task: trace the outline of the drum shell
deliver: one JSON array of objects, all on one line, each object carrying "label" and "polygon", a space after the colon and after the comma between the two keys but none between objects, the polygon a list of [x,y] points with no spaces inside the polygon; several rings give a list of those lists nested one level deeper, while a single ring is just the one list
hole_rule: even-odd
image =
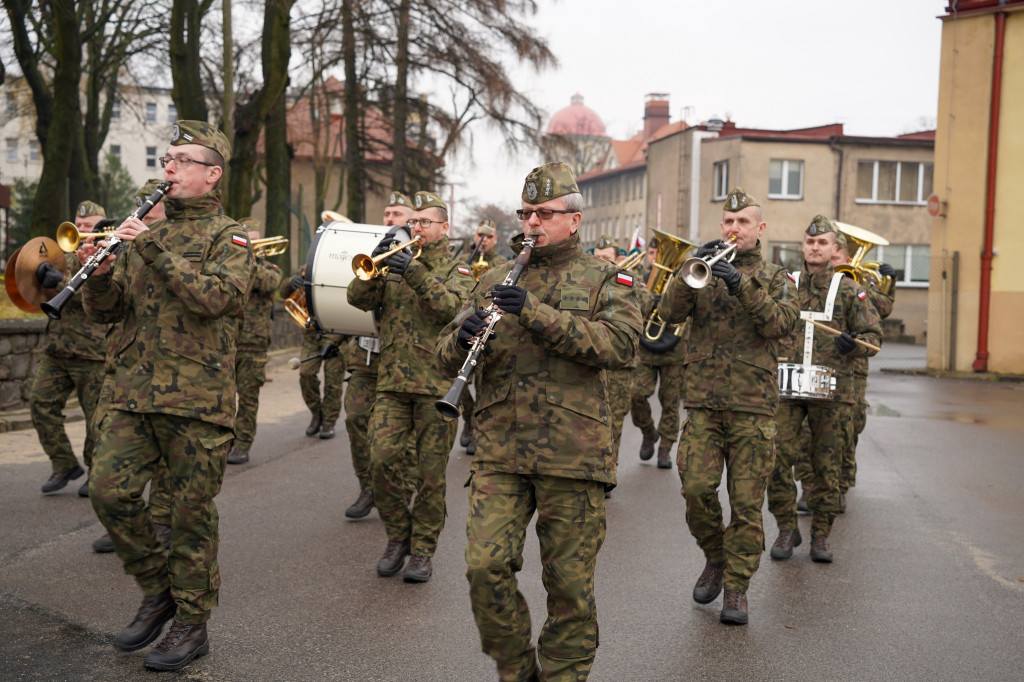
[{"label": "drum shell", "polygon": [[835,371],[830,367],[819,365],[806,365],[794,363],[780,363],[778,365],[778,379],[780,399],[788,399],[835,400],[836,378]]}]

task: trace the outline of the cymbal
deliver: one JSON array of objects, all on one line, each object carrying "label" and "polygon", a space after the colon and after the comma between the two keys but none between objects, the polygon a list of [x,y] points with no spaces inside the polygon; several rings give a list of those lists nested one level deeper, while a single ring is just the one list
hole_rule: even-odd
[{"label": "cymbal", "polygon": [[833,221],[837,229],[844,234],[855,239],[875,245],[884,246],[890,244],[887,240],[879,235],[868,230],[850,224],[837,221]]},{"label": "cymbal", "polygon": [[27,312],[42,312],[38,305],[57,294],[57,289],[42,289],[35,274],[42,262],[49,262],[53,267],[66,274],[67,270],[65,255],[55,240],[45,237],[37,237],[30,240],[10,256],[5,272],[5,288],[9,297],[16,307]]}]

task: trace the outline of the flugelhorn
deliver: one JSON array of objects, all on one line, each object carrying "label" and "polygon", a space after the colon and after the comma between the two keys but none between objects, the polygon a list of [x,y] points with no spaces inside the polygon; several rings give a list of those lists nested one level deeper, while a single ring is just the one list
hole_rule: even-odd
[{"label": "flugelhorn", "polygon": [[99,238],[106,238],[113,234],[117,227],[95,232],[83,233],[78,229],[74,223],[65,221],[60,224],[56,230],[55,239],[62,251],[68,254],[77,250],[82,241]]},{"label": "flugelhorn", "polygon": [[738,236],[734,235],[726,242],[712,255],[704,258],[692,257],[686,260],[680,269],[680,273],[684,280],[693,289],[704,288],[712,279],[711,266],[724,258],[729,262],[733,261],[738,243]]},{"label": "flugelhorn", "polygon": [[410,240],[396,245],[386,252],[374,257],[364,254],[356,255],[352,261],[352,268],[354,273],[360,280],[368,281],[386,274],[388,270],[387,266],[377,267],[384,261],[393,255],[408,248],[415,246],[416,250],[411,257],[418,258],[422,251],[421,239],[418,235]]},{"label": "flugelhorn", "polygon": [[289,244],[289,239],[282,236],[276,236],[253,240],[250,243],[254,257],[268,257],[280,255],[286,252]]}]

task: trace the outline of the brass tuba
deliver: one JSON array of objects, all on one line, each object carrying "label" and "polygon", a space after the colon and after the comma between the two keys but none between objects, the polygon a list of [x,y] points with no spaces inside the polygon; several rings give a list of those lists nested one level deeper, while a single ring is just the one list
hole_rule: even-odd
[{"label": "brass tuba", "polygon": [[[672,234],[651,228],[658,238],[658,251],[647,286],[651,293],[660,296],[667,287],[674,275],[675,270],[682,265],[686,253],[696,245]],[[656,307],[644,326],[644,337],[650,341],[657,341],[665,331],[667,324],[660,316]]]},{"label": "brass tuba", "polygon": [[864,261],[865,256],[874,245],[885,246],[889,244],[886,239],[866,229],[842,222],[834,221],[836,228],[846,237],[847,241],[857,246],[849,262],[834,266],[834,271],[848,275],[862,286],[877,288],[880,292],[887,294],[891,293],[894,283],[893,278],[889,276],[883,276],[879,270],[881,263],[874,261]]},{"label": "brass tuba", "polygon": [[276,236],[253,240],[250,244],[255,257],[268,257],[280,255],[286,252],[289,244],[289,239],[282,236]]}]

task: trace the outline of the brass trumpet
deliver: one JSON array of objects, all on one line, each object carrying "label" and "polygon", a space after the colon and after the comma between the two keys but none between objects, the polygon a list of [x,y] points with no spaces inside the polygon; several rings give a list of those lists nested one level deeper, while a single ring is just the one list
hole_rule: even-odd
[{"label": "brass trumpet", "polygon": [[388,266],[378,267],[381,263],[393,255],[405,249],[415,245],[416,250],[412,258],[418,258],[422,252],[421,238],[417,236],[404,243],[398,244],[386,252],[374,257],[364,254],[356,255],[352,261],[352,268],[354,273],[360,280],[368,281],[387,274]]},{"label": "brass trumpet", "polygon": [[681,275],[686,283],[692,288],[696,289],[705,287],[712,279],[711,266],[726,257],[728,262],[732,262],[735,257],[735,252],[738,242],[738,237],[734,235],[711,256],[705,258],[691,257],[684,262],[680,270]]},{"label": "brass trumpet", "polygon": [[275,236],[252,240],[250,244],[255,257],[268,257],[280,255],[286,252],[289,244],[289,239],[282,236]]},{"label": "brass trumpet", "polygon": [[638,267],[641,263],[644,257],[646,257],[646,252],[638,250],[621,261],[622,262],[617,263],[617,267],[622,270],[632,270]]},{"label": "brass trumpet", "polygon": [[77,250],[82,241],[98,238],[105,238],[115,233],[116,227],[97,232],[83,233],[78,230],[74,223],[70,222],[62,222],[58,227],[56,231],[55,239],[61,250],[68,254]]}]

